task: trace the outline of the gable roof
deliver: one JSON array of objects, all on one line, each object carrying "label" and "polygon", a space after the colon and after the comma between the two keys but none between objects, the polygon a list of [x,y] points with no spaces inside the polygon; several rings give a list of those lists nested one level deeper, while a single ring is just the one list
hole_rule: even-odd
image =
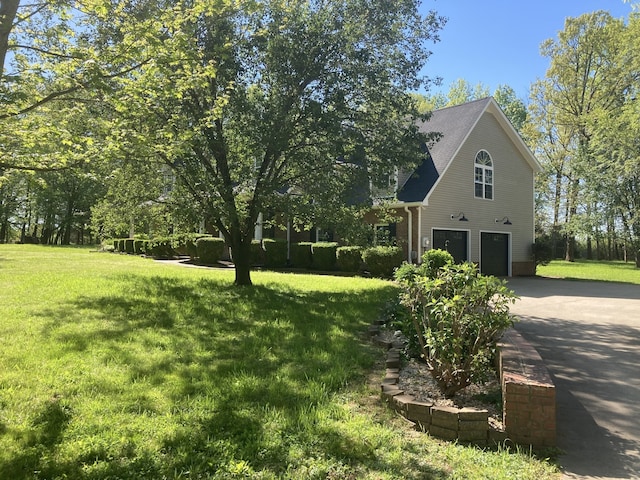
[{"label": "gable roof", "polygon": [[423,202],[445,172],[463,144],[485,112],[491,113],[496,119],[523,157],[535,172],[541,171],[541,166],[496,102],[492,97],[482,99],[434,111],[429,120],[419,125],[420,130],[425,133],[436,132],[441,134],[440,139],[428,148],[427,156],[398,191],[397,197],[399,201],[408,203]]}]

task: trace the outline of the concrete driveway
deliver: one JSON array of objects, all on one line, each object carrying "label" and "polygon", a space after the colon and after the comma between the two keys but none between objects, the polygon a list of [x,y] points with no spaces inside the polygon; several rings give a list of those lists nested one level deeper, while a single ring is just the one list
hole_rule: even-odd
[{"label": "concrete driveway", "polygon": [[566,453],[559,458],[566,478],[577,479],[640,479],[640,286],[634,285],[535,278],[515,278],[509,279],[509,285],[521,298],[510,310],[522,319],[516,326],[517,330],[537,348],[553,378],[557,389],[557,413],[558,447]]}]

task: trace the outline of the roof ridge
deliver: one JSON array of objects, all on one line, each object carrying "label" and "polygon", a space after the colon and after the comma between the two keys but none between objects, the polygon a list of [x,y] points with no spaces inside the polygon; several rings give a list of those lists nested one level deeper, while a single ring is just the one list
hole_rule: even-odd
[{"label": "roof ridge", "polygon": [[436,112],[441,112],[445,110],[466,106],[468,106],[472,104],[490,100],[494,98],[492,96],[488,96],[482,98],[469,101],[464,103],[453,105],[446,106],[442,108],[434,110],[433,109],[434,114]]}]

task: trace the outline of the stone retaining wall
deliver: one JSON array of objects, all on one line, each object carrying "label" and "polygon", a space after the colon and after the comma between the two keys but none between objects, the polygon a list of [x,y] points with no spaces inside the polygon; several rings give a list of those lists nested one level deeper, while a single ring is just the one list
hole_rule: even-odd
[{"label": "stone retaining wall", "polygon": [[[508,440],[518,444],[539,447],[555,446],[555,388],[537,351],[514,330],[509,330],[499,344],[499,360],[503,402],[503,420],[505,432],[490,428],[487,410],[436,406],[431,403],[419,401],[399,388],[400,354],[405,345],[399,341],[385,341],[376,337],[379,344],[387,347],[386,373],[381,385],[382,400],[421,430],[441,439],[484,446],[493,446]],[[369,329],[372,335],[377,336],[380,328],[376,324]]]}]

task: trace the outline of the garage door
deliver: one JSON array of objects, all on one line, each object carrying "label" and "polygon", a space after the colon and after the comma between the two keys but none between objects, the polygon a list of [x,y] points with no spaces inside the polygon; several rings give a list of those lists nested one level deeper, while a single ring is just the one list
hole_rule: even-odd
[{"label": "garage door", "polygon": [[481,258],[480,267],[481,273],[486,275],[503,276],[508,276],[509,272],[509,235],[496,233],[481,233]]},{"label": "garage door", "polygon": [[456,263],[462,263],[468,260],[468,232],[464,231],[446,230],[433,230],[433,248],[436,249],[446,250],[452,255]]}]

